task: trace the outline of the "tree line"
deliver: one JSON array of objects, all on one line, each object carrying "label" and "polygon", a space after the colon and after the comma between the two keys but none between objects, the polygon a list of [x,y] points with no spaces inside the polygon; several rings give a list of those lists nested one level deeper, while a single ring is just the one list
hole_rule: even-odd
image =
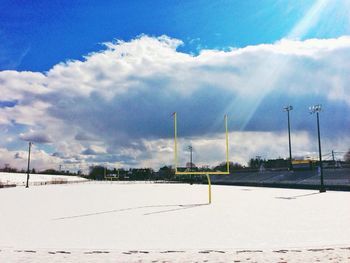
[{"label": "tree line", "polygon": [[[180,177],[175,177],[175,169],[170,165],[166,165],[162,167],[157,171],[151,168],[131,168],[127,169],[123,168],[118,169],[114,168],[110,169],[100,165],[90,166],[88,175],[83,175],[80,170],[73,172],[66,170],[47,169],[39,171],[36,171],[34,167],[30,171],[31,174],[39,173],[40,174],[67,175],[80,175],[93,180],[115,179],[122,180],[174,180]],[[246,166],[239,164],[240,163],[229,162],[229,171],[255,171],[262,168],[267,169],[285,169],[289,167],[289,159],[278,158],[276,159],[263,159],[258,156],[255,158],[251,158]],[[213,167],[205,166],[198,167],[194,164],[187,163],[185,167],[179,167],[178,170],[183,171],[193,171],[206,172],[223,171],[227,170],[227,162],[222,162],[218,165]],[[9,164],[5,164],[4,167],[0,167],[0,172],[21,173],[26,173],[27,171],[23,169],[20,170],[10,166]],[[350,149],[344,154],[344,163],[350,165]],[[197,177],[193,176],[192,179]]]}]

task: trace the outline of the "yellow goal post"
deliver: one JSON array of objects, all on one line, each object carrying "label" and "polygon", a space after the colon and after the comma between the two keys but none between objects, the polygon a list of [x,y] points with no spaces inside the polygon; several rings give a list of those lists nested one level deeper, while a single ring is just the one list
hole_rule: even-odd
[{"label": "yellow goal post", "polygon": [[178,175],[206,175],[208,182],[208,203],[211,204],[211,196],[212,198],[211,189],[211,185],[210,174],[224,174],[228,175],[230,173],[229,168],[229,160],[228,139],[228,133],[227,118],[227,114],[224,115],[225,134],[226,144],[225,142],[226,148],[226,171],[178,171],[178,166],[177,145],[177,113],[175,112],[173,113],[174,121],[174,152],[175,174]]}]

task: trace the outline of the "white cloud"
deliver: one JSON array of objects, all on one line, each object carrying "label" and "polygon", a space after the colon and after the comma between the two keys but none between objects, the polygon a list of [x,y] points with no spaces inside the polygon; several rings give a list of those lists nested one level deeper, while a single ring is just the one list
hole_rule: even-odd
[{"label": "white cloud", "polygon": [[[58,169],[59,164],[62,164],[62,160],[59,158],[51,155],[42,150],[38,149],[33,145],[31,155],[31,162],[30,169],[35,168],[33,169],[40,170],[51,168]],[[28,153],[26,150],[12,151],[4,148],[0,148],[0,167],[4,167],[7,163],[11,167],[15,167],[20,170],[24,169],[26,172],[27,167]]]},{"label": "white cloud", "polygon": [[[70,61],[58,64],[46,73],[6,71],[0,72],[0,87],[3,94],[1,100],[16,101],[15,107],[0,107],[0,125],[9,128],[5,138],[27,138],[40,135],[42,142],[52,142],[52,148],[60,154],[55,158],[83,162],[107,162],[120,165],[158,166],[171,163],[172,119],[170,115],[173,111],[179,111],[180,136],[200,139],[202,143],[196,147],[210,155],[203,157],[213,163],[218,152],[209,149],[220,149],[221,145],[214,148],[213,140],[205,141],[209,134],[221,132],[223,114],[228,112],[231,130],[241,132],[239,145],[232,145],[232,149],[240,149],[235,155],[241,163],[263,151],[276,158],[286,152],[284,139],[276,139],[285,129],[285,116],[281,109],[286,104],[292,103],[296,109],[292,112],[292,127],[305,141],[300,143],[309,147],[309,136],[314,135],[314,120],[307,114],[307,106],[316,103],[323,103],[325,110],[321,116],[323,136],[326,141],[332,141],[331,136],[335,134],[341,140],[348,140],[350,108],[350,68],[348,62],[350,58],[350,36],[324,40],[316,39],[302,41],[282,40],[274,44],[253,46],[229,51],[204,50],[197,56],[182,53],[175,50],[183,42],[164,36],[157,38],[142,36],[129,42],[106,43],[107,49],[87,55],[84,61]],[[264,134],[264,140],[253,140],[255,133]],[[2,147],[13,146],[13,140],[0,143]],[[221,157],[217,156],[217,161],[222,161]],[[299,151],[305,153],[306,148]]]},{"label": "white cloud", "polygon": [[[254,158],[258,155],[265,159],[272,158],[289,158],[288,145],[288,136],[287,132],[238,132],[229,132],[229,161],[247,164],[250,158]],[[226,152],[224,134],[215,134],[217,135],[183,138],[178,140],[178,166],[185,166],[186,162],[189,162],[190,154],[187,148],[189,145],[193,146],[193,162],[198,166],[208,165],[213,166],[217,165],[221,162],[226,160]],[[163,165],[174,165],[174,143],[173,139],[161,139],[159,140],[147,140],[146,145],[146,152],[153,158],[147,158],[143,159],[140,152],[135,157],[141,160],[141,166],[146,166],[159,167]],[[293,158],[301,158],[307,156],[316,159],[318,158],[318,146],[316,138],[304,131],[292,132],[292,154]],[[335,149],[340,149],[345,145],[350,145],[350,138],[343,139],[337,138],[326,140],[322,140],[323,154],[328,154]],[[165,147],[168,151],[162,151]],[[341,158],[341,155],[336,158]]]},{"label": "white cloud", "polygon": [[52,140],[49,136],[49,135],[43,132],[40,132],[31,130],[27,133],[21,133],[19,137],[23,140],[26,141],[37,143],[48,143],[52,142]]},{"label": "white cloud", "polygon": [[1,96],[1,100],[16,100],[27,101],[31,99],[35,96],[39,94],[43,94],[48,91],[45,87],[46,78],[44,74],[36,72],[20,72],[7,70],[5,71],[0,71],[0,78]]}]

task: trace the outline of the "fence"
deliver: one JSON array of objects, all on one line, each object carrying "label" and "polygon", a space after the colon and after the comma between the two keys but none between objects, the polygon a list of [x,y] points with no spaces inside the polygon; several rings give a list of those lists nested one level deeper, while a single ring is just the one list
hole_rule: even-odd
[{"label": "fence", "polygon": [[[30,182],[30,180],[28,186],[42,186],[46,185],[65,184],[75,184],[82,183],[89,184],[87,183],[94,184],[143,184],[164,183],[169,183],[169,181],[155,181],[151,180],[135,181],[117,181],[97,180],[74,180],[56,179],[52,179],[54,180],[46,181],[38,181]],[[26,182],[0,182],[0,188],[12,187],[21,186],[26,186]]]}]

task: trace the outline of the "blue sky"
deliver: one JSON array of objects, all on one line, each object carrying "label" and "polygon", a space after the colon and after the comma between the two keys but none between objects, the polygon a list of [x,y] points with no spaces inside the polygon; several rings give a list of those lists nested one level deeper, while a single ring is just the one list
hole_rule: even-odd
[{"label": "blue sky", "polygon": [[[153,36],[167,35],[184,41],[184,45],[178,49],[182,51],[196,53],[201,49],[226,49],[232,47],[241,47],[263,43],[272,43],[286,36],[316,2],[312,0],[285,1],[279,0],[216,1],[204,0],[175,2],[166,0],[154,1],[10,1],[3,0],[1,4],[0,15],[1,19],[0,28],[0,35],[2,54],[0,62],[0,69],[9,69],[39,71],[48,71],[54,64],[71,59],[80,59],[87,54],[101,49],[101,43],[119,39],[127,41],[141,34],[145,34]],[[336,23],[329,23],[331,28],[321,25],[322,31],[319,27],[311,28],[302,38],[327,38],[340,36],[349,32],[344,18],[336,17]],[[341,4],[336,4],[337,8],[342,9]]]},{"label": "blue sky", "polygon": [[[33,162],[40,168],[56,166],[63,163],[86,167],[92,163],[104,163],[111,166],[150,166],[155,168],[172,162],[172,131],[171,112],[178,111],[183,145],[194,144],[198,162],[213,164],[222,160],[222,116],[228,112],[233,152],[232,160],[244,163],[251,157],[261,155],[267,158],[284,157],[287,152],[284,105],[293,104],[292,123],[295,155],[303,157],[314,155],[317,150],[313,123],[307,109],[312,104],[323,103],[322,119],[325,151],[335,150],[346,151],[349,146],[350,101],[349,78],[350,23],[349,19],[350,3],[345,0],[309,0],[181,1],[53,1],[0,1],[0,88],[3,94],[0,103],[0,165],[7,162],[22,168],[25,158],[26,140],[36,141]],[[186,151],[182,149],[182,163],[186,158]]]}]

